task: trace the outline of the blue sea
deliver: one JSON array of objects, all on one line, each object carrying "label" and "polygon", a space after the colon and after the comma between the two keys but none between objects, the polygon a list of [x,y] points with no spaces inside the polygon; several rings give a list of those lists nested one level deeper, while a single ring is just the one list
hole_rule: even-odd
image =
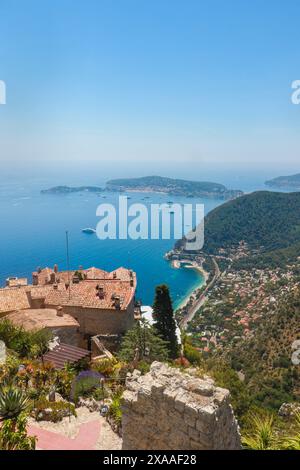
[{"label": "blue sea", "polygon": [[[38,267],[58,265],[60,270],[67,269],[66,252],[66,231],[69,231],[70,264],[71,268],[96,266],[109,271],[121,266],[129,267],[137,273],[138,282],[137,297],[145,304],[151,305],[153,301],[155,286],[161,283],[168,283],[175,308],[201,281],[201,274],[191,269],[175,269],[164,258],[164,254],[174,246],[174,239],[166,240],[99,240],[96,235],[82,234],[82,228],[89,227],[95,228],[99,220],[96,214],[96,208],[101,203],[111,203],[117,206],[119,194],[106,192],[102,195],[91,193],[75,193],[68,195],[60,195],[40,194],[41,189],[45,189],[64,182],[36,178],[28,179],[11,179],[0,184],[0,215],[1,219],[0,242],[0,284],[4,285],[6,278],[10,276],[25,276],[31,279],[31,273]],[[175,203],[204,203],[205,214],[223,202],[221,200],[209,199],[192,199],[159,194],[130,193],[128,203],[141,202],[147,205],[154,203],[165,203],[171,200]],[[96,181],[82,182],[83,184],[103,186],[105,181]],[[75,181],[63,181],[69,185],[78,185],[80,178]]]}]

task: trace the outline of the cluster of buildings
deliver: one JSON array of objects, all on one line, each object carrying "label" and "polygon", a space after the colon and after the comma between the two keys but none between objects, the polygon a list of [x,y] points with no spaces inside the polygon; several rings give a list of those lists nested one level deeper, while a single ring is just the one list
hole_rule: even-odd
[{"label": "cluster of buildings", "polygon": [[5,287],[0,290],[0,318],[7,318],[15,325],[20,326],[27,330],[48,329],[62,342],[73,346],[92,350],[94,345],[100,343],[92,340],[98,338],[110,350],[116,346],[120,337],[132,326],[135,320],[139,315],[140,309],[135,299],[137,281],[135,272],[121,267],[111,272],[93,267],[74,271],[59,271],[57,265],[52,268],[39,269],[32,273],[32,283],[29,285],[27,278],[7,278]]},{"label": "cluster of buildings", "polygon": [[225,271],[207,295],[207,300],[189,328],[195,346],[205,352],[209,352],[216,348],[222,348],[231,342],[245,338],[252,334],[260,320],[267,315],[271,315],[276,308],[280,299],[285,295],[299,287],[298,272],[297,265],[289,266],[284,270],[280,268],[274,269],[267,269],[245,270],[236,271],[232,269]]}]

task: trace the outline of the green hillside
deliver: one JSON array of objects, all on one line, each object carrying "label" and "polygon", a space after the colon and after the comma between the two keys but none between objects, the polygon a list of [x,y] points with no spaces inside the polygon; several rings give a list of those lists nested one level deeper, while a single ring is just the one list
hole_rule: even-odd
[{"label": "green hillside", "polygon": [[[250,249],[259,250],[259,256],[255,256],[255,265],[277,262],[283,259],[291,260],[300,255],[300,193],[279,193],[263,191],[243,196],[218,207],[208,214],[205,220],[205,240],[204,251],[208,253],[216,253],[219,248],[230,248],[238,245],[241,240],[247,242]],[[250,257],[238,262],[248,264],[254,260]]]}]

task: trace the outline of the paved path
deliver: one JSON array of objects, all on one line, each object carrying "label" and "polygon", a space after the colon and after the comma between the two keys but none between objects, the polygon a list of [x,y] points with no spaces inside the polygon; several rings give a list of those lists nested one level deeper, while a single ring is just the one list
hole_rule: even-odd
[{"label": "paved path", "polygon": [[101,427],[100,420],[83,423],[80,427],[78,435],[74,438],[67,437],[59,433],[46,430],[34,425],[30,425],[28,428],[28,433],[33,436],[37,436],[37,448],[40,450],[94,450],[99,437]]},{"label": "paved path", "polygon": [[28,428],[30,435],[36,435],[38,439],[37,448],[43,450],[98,450],[119,450],[122,446],[122,439],[116,434],[112,430],[105,418],[99,415],[99,412],[91,412],[85,407],[81,407],[76,409],[77,416],[66,417],[61,421],[56,423],[45,421],[36,422],[33,418],[29,418],[28,423]]}]

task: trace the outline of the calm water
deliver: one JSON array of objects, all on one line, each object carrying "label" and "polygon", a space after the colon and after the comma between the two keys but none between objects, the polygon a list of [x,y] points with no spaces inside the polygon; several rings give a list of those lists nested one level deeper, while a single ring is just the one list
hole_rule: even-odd
[{"label": "calm water", "polygon": [[[163,257],[164,253],[173,247],[175,240],[100,240],[94,235],[88,235],[81,232],[83,227],[96,227],[99,219],[96,215],[96,207],[102,202],[117,203],[118,193],[105,193],[106,198],[90,193],[77,193],[69,195],[41,195],[40,190],[58,183],[45,180],[36,180],[24,182],[12,181],[0,184],[0,215],[1,219],[0,242],[0,284],[3,285],[7,276],[31,276],[31,272],[39,266],[52,266],[57,263],[60,269],[66,269],[65,231],[69,230],[70,252],[70,268],[97,266],[109,271],[121,266],[129,267],[136,271],[138,278],[138,287],[137,296],[145,304],[152,304],[155,286],[161,283],[167,283],[170,288],[174,304],[178,304],[199,282],[200,274],[190,269],[174,269]],[[223,202],[219,200],[191,199],[152,194],[150,199],[144,200],[145,194],[131,193],[129,203],[142,202],[147,205],[151,203],[161,203],[169,201],[184,203],[204,203],[206,213]]]}]

